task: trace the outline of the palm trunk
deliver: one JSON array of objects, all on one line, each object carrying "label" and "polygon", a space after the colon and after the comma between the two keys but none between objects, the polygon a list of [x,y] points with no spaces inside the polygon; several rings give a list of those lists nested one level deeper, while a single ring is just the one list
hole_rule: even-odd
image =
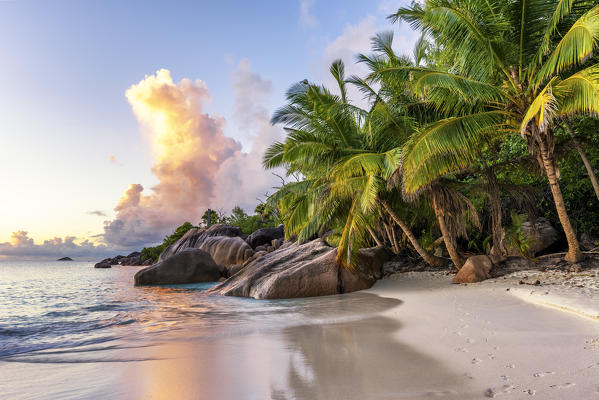
[{"label": "palm trunk", "polygon": [[430,266],[437,267],[441,267],[445,263],[443,259],[432,255],[423,248],[420,244],[417,239],[407,225],[399,217],[394,211],[386,200],[380,200],[381,203],[386,211],[402,230],[416,251]]},{"label": "palm trunk", "polygon": [[507,252],[504,243],[504,237],[502,225],[502,213],[501,200],[498,181],[492,167],[486,168],[486,172],[488,183],[488,193],[491,207],[492,225],[492,232],[493,246],[491,254],[498,257],[504,257]]},{"label": "palm trunk", "polygon": [[399,255],[399,250],[397,249],[392,236],[391,231],[392,227],[388,226],[390,225],[386,223],[384,224],[385,228],[385,231],[387,235],[387,238],[389,242],[393,253],[397,255],[398,253]]},{"label": "palm trunk", "polygon": [[579,262],[583,259],[583,255],[580,249],[576,234],[571,224],[565,205],[556,172],[554,156],[550,154],[545,139],[540,137],[539,143],[541,158],[553,197],[558,216],[563,228],[568,244],[568,251],[565,257],[566,261],[573,263]]},{"label": "palm trunk", "polygon": [[376,234],[373,229],[369,226],[368,225],[367,229],[375,242],[376,242],[377,246],[383,246],[382,242],[381,241]]},{"label": "palm trunk", "polygon": [[392,237],[395,248],[396,248],[397,254],[399,254],[400,250],[399,242],[398,242],[396,233],[396,229],[393,227],[392,226],[391,231]]},{"label": "palm trunk", "polygon": [[586,169],[595,192],[597,198],[599,201],[599,184],[597,180],[596,176],[590,163],[585,153],[580,144],[576,138],[574,133],[571,127],[567,121],[564,121],[566,127],[572,139],[572,141],[581,158]]},{"label": "palm trunk", "polygon": [[432,192],[433,208],[439,224],[440,228],[446,247],[451,259],[458,270],[463,266],[464,262],[463,258],[459,253],[453,237],[450,233],[448,228],[446,224],[444,213],[438,203],[434,190]]}]

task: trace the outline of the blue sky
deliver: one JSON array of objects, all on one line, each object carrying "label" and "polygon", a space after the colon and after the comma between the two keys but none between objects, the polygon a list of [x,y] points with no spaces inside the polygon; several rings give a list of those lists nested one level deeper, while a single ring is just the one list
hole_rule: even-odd
[{"label": "blue sky", "polygon": [[[239,104],[253,103],[253,88],[258,88],[255,103],[261,106],[252,113],[269,114],[283,103],[285,90],[293,83],[306,78],[329,83],[326,71],[332,60],[342,56],[349,65],[354,53],[368,50],[368,38],[379,30],[396,30],[396,46],[399,52],[410,52],[417,35],[405,26],[391,26],[384,17],[406,1],[298,1],[292,0],[245,2],[223,1],[158,2],[136,1],[0,1],[0,189],[1,194],[0,243],[12,241],[12,247],[25,243],[31,247],[30,237],[38,244],[56,237],[75,236],[74,244],[86,239],[101,243],[105,222],[119,217],[113,210],[131,183],[142,184],[146,193],[162,179],[152,172],[157,157],[125,94],[125,90],[161,69],[169,70],[175,85],[185,78],[203,81],[211,98],[203,103],[202,112],[224,120],[223,134],[240,142],[242,152],[249,152],[262,134],[259,120],[254,128],[238,118]],[[12,232],[28,231],[27,240],[18,243],[11,239]],[[252,86],[233,86],[237,78]],[[348,65],[349,72],[361,72],[355,66]],[[93,215],[88,211],[101,211],[105,216]]]}]

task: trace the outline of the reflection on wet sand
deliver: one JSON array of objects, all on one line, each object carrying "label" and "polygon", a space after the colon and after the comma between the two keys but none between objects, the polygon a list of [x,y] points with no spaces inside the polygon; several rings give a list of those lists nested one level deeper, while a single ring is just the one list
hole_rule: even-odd
[{"label": "reflection on wet sand", "polygon": [[[429,356],[422,354],[399,342],[394,336],[401,327],[396,320],[381,316],[352,322],[299,327],[288,329],[283,333],[288,343],[289,365],[285,385],[272,387],[271,398],[278,400],[297,399],[386,399],[457,398],[464,399],[464,387],[466,378],[453,372]],[[461,393],[458,398],[458,388]]]},{"label": "reflection on wet sand", "polygon": [[[137,322],[116,338],[103,345],[60,351],[47,351],[18,357],[0,366],[0,372],[10,372],[10,378],[26,382],[11,382],[10,387],[22,388],[23,392],[13,392],[14,398],[76,398],[85,392],[85,398],[154,399],[361,399],[421,399],[433,397],[465,399],[463,386],[466,378],[439,364],[436,360],[401,343],[401,326],[396,320],[376,315],[402,304],[398,300],[362,293],[317,298],[270,301],[195,296],[167,291],[159,306],[138,316]],[[150,325],[163,327],[165,322],[171,329],[147,329]]]},{"label": "reflection on wet sand", "polygon": [[[395,334],[402,329],[396,320],[381,316],[377,316],[358,320],[293,326],[280,330],[268,329],[238,336],[228,336],[195,341],[175,340],[154,348],[153,358],[169,358],[163,361],[141,363],[136,368],[136,376],[131,379],[146,382],[141,397],[153,399],[186,398],[213,399],[385,399],[468,398],[464,395],[467,378],[450,370],[431,357],[416,351],[398,341]],[[359,299],[360,308],[381,311],[390,305],[386,299],[366,294],[360,294],[347,302],[341,297],[322,303],[323,307],[300,307],[304,316],[309,315],[317,321],[324,321],[327,317],[335,319],[348,315],[348,304]]]}]

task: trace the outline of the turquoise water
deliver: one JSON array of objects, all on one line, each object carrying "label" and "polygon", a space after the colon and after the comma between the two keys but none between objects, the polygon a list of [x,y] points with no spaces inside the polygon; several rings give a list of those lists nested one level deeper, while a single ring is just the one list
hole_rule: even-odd
[{"label": "turquoise water", "polygon": [[370,310],[370,305],[361,303],[356,296],[331,296],[324,298],[266,301],[229,297],[208,297],[202,293],[216,283],[139,287],[133,286],[133,276],[139,267],[117,266],[110,269],[94,269],[90,262],[1,262],[0,267],[0,359],[23,357],[34,357],[43,351],[101,344],[108,345],[123,338],[148,342],[168,339],[168,333],[183,329],[195,337],[203,338],[268,329],[278,329],[290,326],[338,320],[345,317],[355,317]]}]

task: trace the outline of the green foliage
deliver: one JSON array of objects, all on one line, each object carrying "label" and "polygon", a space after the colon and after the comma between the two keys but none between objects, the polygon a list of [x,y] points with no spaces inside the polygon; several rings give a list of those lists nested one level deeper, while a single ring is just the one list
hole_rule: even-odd
[{"label": "green foliage", "polygon": [[142,261],[149,259],[156,261],[164,249],[178,240],[188,231],[193,228],[195,228],[190,222],[186,222],[180,226],[170,235],[164,238],[163,243],[157,246],[151,247],[146,247],[142,249],[141,253],[141,257]]},{"label": "green foliage", "polygon": [[526,214],[519,214],[512,210],[511,215],[512,224],[506,230],[506,243],[508,247],[512,247],[518,250],[522,256],[526,257],[531,244],[528,236],[525,232],[522,227],[523,223],[527,221],[528,217]]},{"label": "green foliage", "polygon": [[203,214],[201,218],[202,224],[205,226],[210,226],[216,224],[222,223],[224,222],[224,218],[220,216],[217,212],[217,211],[211,209],[207,209]]},{"label": "green foliage", "polygon": [[[400,9],[389,18],[393,21],[403,20],[422,33],[415,51],[415,63],[393,53],[392,32],[384,32],[371,39],[373,54],[356,57],[370,72],[365,76],[344,77],[345,65],[337,60],[329,68],[336,85],[334,90],[304,80],[288,89],[286,104],[274,113],[271,123],[282,125],[287,133],[285,140],[269,146],[262,161],[266,168],[284,167],[288,174],[301,175],[301,181],[284,184],[256,213],[264,217],[267,207],[284,223],[287,237],[294,235],[301,241],[326,233],[329,242],[338,247],[338,261],[347,266],[353,265],[358,248],[370,244],[373,231],[395,250],[406,238],[396,238],[394,219],[406,237],[421,236],[415,246],[430,250],[439,233],[436,216],[430,208],[431,193],[443,193],[441,207],[435,208],[453,238],[466,251],[488,252],[492,245],[492,228],[512,216],[512,225],[506,229],[508,243],[526,253],[530,245],[521,228],[528,213],[544,215],[557,227],[570,225],[563,209],[559,220],[555,207],[561,203],[549,189],[548,178],[556,165],[560,171],[559,186],[576,232],[599,236],[599,205],[582,162],[562,124],[568,118],[592,165],[599,169],[599,124],[594,117],[599,113],[599,7],[595,2],[583,1],[425,0]],[[347,84],[361,91],[369,103],[364,110],[353,105],[348,97]],[[235,211],[231,217],[241,226],[252,218]],[[380,206],[384,200],[391,209]]]},{"label": "green foliage", "polygon": [[223,222],[231,225],[240,227],[243,233],[250,234],[255,231],[262,228],[270,228],[275,227],[279,224],[277,222],[269,210],[263,207],[257,207],[256,210],[261,210],[263,214],[258,213],[254,215],[248,215],[241,207],[237,206],[233,208],[230,216],[225,218]]}]

